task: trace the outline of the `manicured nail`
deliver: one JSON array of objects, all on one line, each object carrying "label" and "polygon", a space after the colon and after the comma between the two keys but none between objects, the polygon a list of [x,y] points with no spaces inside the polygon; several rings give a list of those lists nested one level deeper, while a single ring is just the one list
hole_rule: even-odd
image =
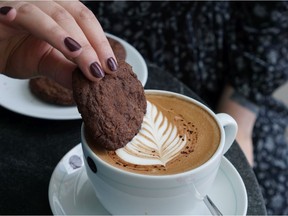
[{"label": "manicured nail", "polygon": [[79,50],[81,47],[81,45],[75,41],[75,40],[70,37],[66,37],[64,40],[64,42],[67,48],[72,52]]},{"label": "manicured nail", "polygon": [[111,71],[116,71],[118,66],[114,58],[113,57],[109,57],[111,58],[108,58],[107,62],[108,66]]},{"label": "manicured nail", "polygon": [[13,8],[9,6],[3,6],[5,7],[1,7],[0,10],[0,14],[5,15],[9,14],[7,13]]},{"label": "manicured nail", "polygon": [[97,78],[101,78],[104,77],[104,73],[100,65],[96,62],[92,63],[90,66],[90,70],[93,76]]}]

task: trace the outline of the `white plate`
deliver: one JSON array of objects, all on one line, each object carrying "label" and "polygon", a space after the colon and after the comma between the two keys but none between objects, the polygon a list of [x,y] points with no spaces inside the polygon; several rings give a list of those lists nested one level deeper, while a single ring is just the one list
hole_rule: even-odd
[{"label": "white plate", "polygon": [[[88,180],[85,168],[83,165],[83,154],[81,144],[79,144],[68,152],[57,165],[50,179],[49,192],[49,200],[51,209],[54,215],[105,215],[109,214],[100,203],[94,193],[92,186]],[[246,215],[247,211],[247,196],[246,189],[241,177],[233,165],[223,156],[219,172],[213,185],[212,189],[208,195],[218,207],[224,215]],[[204,203],[192,212],[191,214],[200,215],[211,215]]]},{"label": "white plate", "polygon": [[[17,113],[33,117],[55,120],[63,120],[80,119],[81,117],[76,106],[67,107],[63,106],[59,106],[43,102],[37,98],[30,92],[28,84],[29,80],[22,80],[14,79],[7,77],[3,75],[0,75],[0,105],[8,109]],[[123,45],[126,50],[126,60],[132,67],[138,78],[141,82],[144,87],[148,77],[148,71],[147,66],[143,58],[139,52],[132,46],[130,44],[119,38],[110,34],[106,35],[113,38],[123,44]]]}]

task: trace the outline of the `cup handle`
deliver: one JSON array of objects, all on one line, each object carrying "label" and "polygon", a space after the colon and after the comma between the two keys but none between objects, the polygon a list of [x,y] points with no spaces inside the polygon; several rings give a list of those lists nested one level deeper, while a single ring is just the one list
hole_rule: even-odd
[{"label": "cup handle", "polygon": [[238,128],[238,126],[236,122],[230,115],[223,113],[218,113],[220,114],[216,114],[216,116],[219,121],[225,132],[225,143],[224,147],[223,154],[225,154],[231,146],[235,139],[237,134]]}]

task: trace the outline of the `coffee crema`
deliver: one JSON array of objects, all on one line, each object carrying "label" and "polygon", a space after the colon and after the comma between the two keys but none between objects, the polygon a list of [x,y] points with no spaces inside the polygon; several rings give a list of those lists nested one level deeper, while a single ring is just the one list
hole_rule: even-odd
[{"label": "coffee crema", "polygon": [[146,93],[147,105],[147,109],[140,131],[126,146],[115,151],[108,151],[96,145],[91,144],[87,138],[90,147],[96,155],[106,162],[113,166],[130,172],[148,175],[166,175],[179,173],[187,171],[197,167],[209,160],[217,149],[220,142],[220,131],[216,122],[212,116],[204,109],[190,101],[174,96],[163,94],[152,94]]}]

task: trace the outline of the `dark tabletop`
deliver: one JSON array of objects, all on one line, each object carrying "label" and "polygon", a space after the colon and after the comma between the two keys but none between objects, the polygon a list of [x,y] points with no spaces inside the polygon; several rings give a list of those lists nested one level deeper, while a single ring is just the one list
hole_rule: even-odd
[{"label": "dark tabletop", "polygon": [[[75,146],[80,143],[80,134],[81,120],[47,120],[29,117],[12,112],[0,106],[0,208],[0,214],[14,214],[45,215],[52,214],[49,204],[48,197],[48,188],[51,175],[57,164],[64,155]],[[239,172],[246,186],[248,197],[248,214],[251,215],[255,214],[260,215],[266,214],[264,203],[257,181],[254,174],[237,143],[235,142],[225,156],[229,159]],[[153,65],[149,65],[148,69],[149,73],[149,77],[145,89],[157,89],[168,90],[184,94],[194,98],[200,100],[190,89],[177,80],[169,73],[163,72]]]}]

